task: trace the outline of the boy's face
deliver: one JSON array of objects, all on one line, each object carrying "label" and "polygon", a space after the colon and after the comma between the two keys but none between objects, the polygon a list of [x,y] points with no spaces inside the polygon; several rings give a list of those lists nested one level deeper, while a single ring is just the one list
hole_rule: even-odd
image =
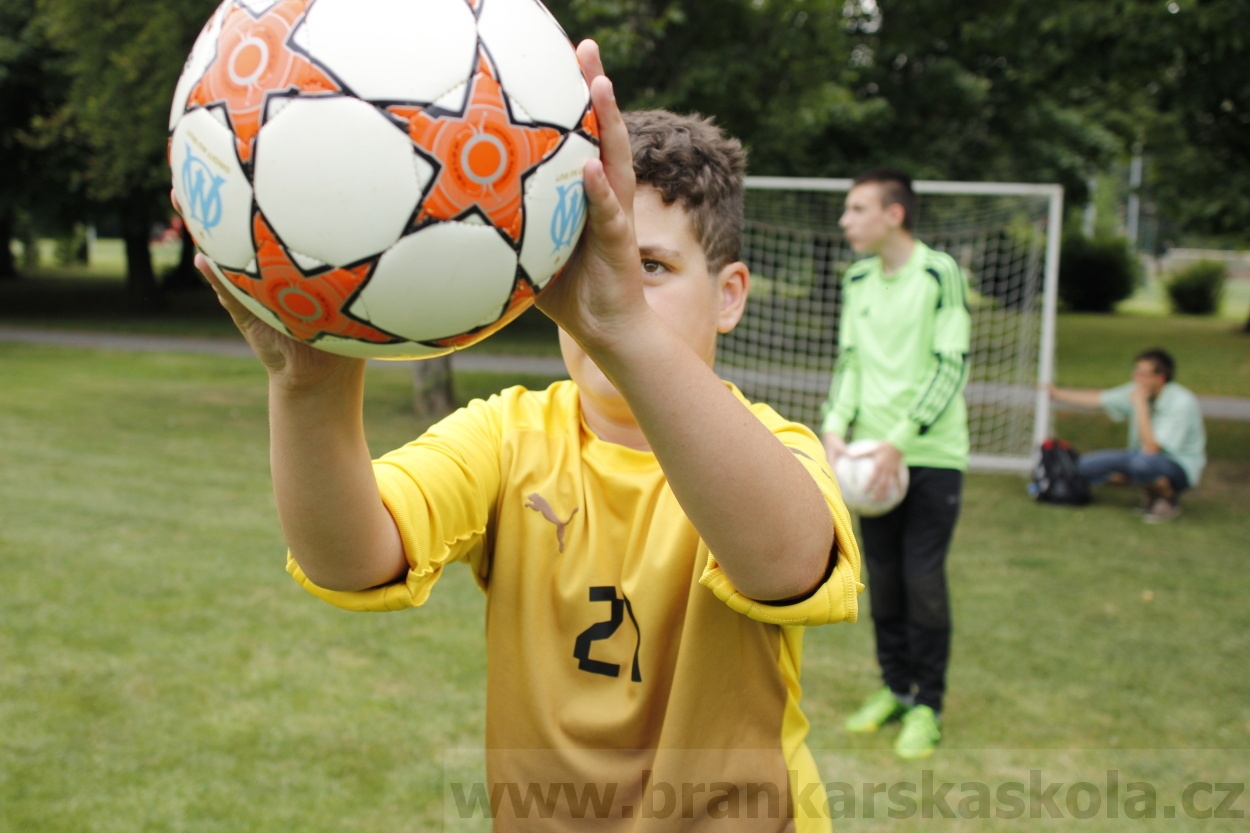
[{"label": "boy's face", "polygon": [[[680,335],[696,354],[710,366],[714,363],[717,334],[730,331],[741,317],[749,283],[749,272],[742,262],[728,264],[715,275],[709,274],[705,253],[693,230],[686,211],[678,202],[666,206],[657,190],[641,184],[637,189],[634,204],[635,229],[644,275],[644,295],[653,311]],[[559,334],[562,353],[571,378],[577,383],[584,397],[590,396],[597,405],[618,410],[624,406],[623,399],[603,373],[569,335],[562,330]]]},{"label": "boy's face", "polygon": [[1146,390],[1148,396],[1153,397],[1157,396],[1166,384],[1167,380],[1163,374],[1158,372],[1154,362],[1148,359],[1144,359],[1136,362],[1134,366],[1133,378],[1134,382]]},{"label": "boy's face", "polygon": [[895,203],[888,206],[884,204],[882,187],[879,183],[867,182],[856,186],[847,194],[844,211],[839,222],[853,250],[858,253],[878,254],[888,238],[902,226],[903,207]]}]

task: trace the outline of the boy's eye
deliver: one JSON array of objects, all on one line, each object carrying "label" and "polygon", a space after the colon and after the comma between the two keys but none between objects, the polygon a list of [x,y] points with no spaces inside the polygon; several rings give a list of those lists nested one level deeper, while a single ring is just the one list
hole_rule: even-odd
[{"label": "boy's eye", "polygon": [[657,261],[648,259],[642,259],[642,266],[645,272],[649,274],[655,274],[665,270],[666,267],[661,263]]}]

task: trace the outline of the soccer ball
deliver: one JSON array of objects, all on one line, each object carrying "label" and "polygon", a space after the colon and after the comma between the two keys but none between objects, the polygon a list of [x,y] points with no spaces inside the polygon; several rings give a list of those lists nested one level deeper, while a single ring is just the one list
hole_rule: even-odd
[{"label": "soccer ball", "polygon": [[868,493],[867,486],[873,476],[875,465],[873,458],[859,455],[870,454],[880,443],[875,440],[859,440],[849,444],[846,454],[838,457],[834,469],[846,507],[865,517],[876,517],[885,514],[895,508],[905,497],[909,483],[909,473],[906,464],[900,461],[896,485],[889,491],[884,499],[878,501]]},{"label": "soccer ball", "polygon": [[556,21],[538,0],[225,0],[197,39],[176,88],[170,119],[169,157],[175,194],[192,237],[226,287],[262,319],[287,335],[329,351],[354,357],[406,359],[441,355],[480,341],[522,313],[565,265],[585,223],[582,163],[597,154],[597,129],[574,49]]}]

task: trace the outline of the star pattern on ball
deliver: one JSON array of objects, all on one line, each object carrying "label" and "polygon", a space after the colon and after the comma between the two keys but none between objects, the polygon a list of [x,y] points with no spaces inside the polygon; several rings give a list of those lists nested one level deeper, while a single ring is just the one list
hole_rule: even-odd
[{"label": "star pattern on ball", "polygon": [[245,164],[251,160],[256,136],[260,129],[267,98],[276,93],[323,93],[342,92],[338,84],[290,45],[290,36],[303,17],[312,0],[280,0],[259,15],[240,5],[229,10],[222,24],[218,52],[189,96],[189,106],[223,106],[235,131],[237,156]]},{"label": "star pattern on ball", "polygon": [[222,268],[223,272],[232,283],[275,314],[293,337],[309,343],[326,334],[378,344],[394,343],[403,340],[350,318],[342,311],[368,278],[375,264],[371,262],[348,268],[327,267],[324,272],[308,275],[296,265],[258,211],[253,219],[258,275]]},{"label": "star pattern on ball", "polygon": [[519,246],[523,228],[523,176],[557,147],[562,137],[558,130],[513,122],[500,83],[485,56],[479,55],[478,67],[471,83],[464,114],[433,115],[421,107],[394,105],[387,110],[407,122],[411,140],[431,157],[444,161],[413,225],[419,225],[428,220],[453,220],[475,209]]}]

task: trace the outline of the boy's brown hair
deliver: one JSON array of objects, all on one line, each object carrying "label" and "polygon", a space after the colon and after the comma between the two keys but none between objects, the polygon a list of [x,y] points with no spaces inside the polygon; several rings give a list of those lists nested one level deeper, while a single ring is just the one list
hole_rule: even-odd
[{"label": "boy's brown hair", "polygon": [[1174,358],[1166,351],[1160,348],[1152,348],[1143,351],[1135,356],[1134,363],[1145,361],[1150,361],[1156,374],[1164,376],[1166,382],[1174,381],[1176,370],[1176,364]]},{"label": "boy's brown hair", "polygon": [[697,114],[681,115],[661,110],[627,112],[623,114],[630,136],[637,183],[657,189],[665,205],[677,203],[688,213],[694,233],[705,253],[709,271],[713,275],[726,265],[739,259],[744,223],[744,178],[746,163],[746,152],[739,141],[724,134],[710,119]]},{"label": "boy's brown hair", "polygon": [[913,186],[913,181],[910,175],[901,170],[893,168],[874,168],[858,175],[853,179],[852,187],[867,183],[878,184],[884,208],[897,203],[904,209],[902,228],[911,233],[914,227],[914,219],[917,209],[917,199]]}]

